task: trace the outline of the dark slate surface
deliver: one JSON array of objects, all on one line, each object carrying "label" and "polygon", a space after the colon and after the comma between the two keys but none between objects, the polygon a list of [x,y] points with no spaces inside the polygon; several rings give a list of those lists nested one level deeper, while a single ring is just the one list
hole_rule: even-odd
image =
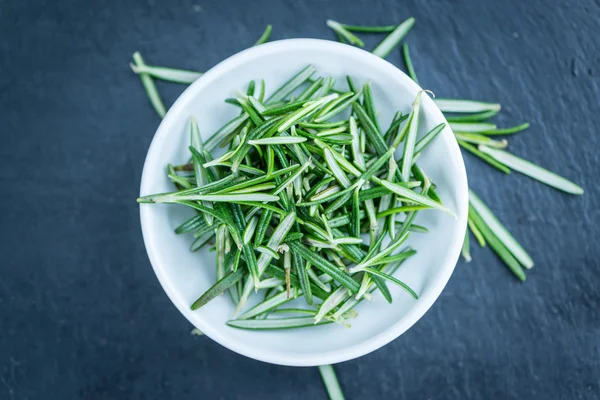
[{"label": "dark slate surface", "polygon": [[[414,15],[418,22],[409,39],[420,81],[441,96],[496,100],[505,105],[500,124],[532,121],[532,129],[511,141],[511,150],[580,182],[587,191],[583,198],[568,196],[516,174],[506,177],[469,156],[466,160],[471,184],[538,261],[525,284],[518,283],[488,249],[473,249],[474,263],[460,263],[440,300],[416,326],[392,344],[367,356],[336,366],[347,398],[488,399],[591,399],[600,397],[600,303],[598,151],[600,51],[600,6],[598,1],[521,0],[501,1],[247,1],[95,1],[0,1],[0,210],[0,399],[285,399],[326,398],[316,368],[282,368],[241,357],[204,338],[190,336],[190,326],[171,304],[152,273],[141,238],[136,197],[144,156],[159,121],[127,64],[133,51],[138,50],[152,63],[204,70],[253,43],[267,22],[274,25],[273,38],[309,37],[334,38],[324,25],[326,17],[353,23],[388,24]],[[169,104],[183,90],[182,86],[162,84],[158,86]],[[378,39],[368,36],[367,43],[371,47]],[[389,58],[398,64],[398,51]]]}]

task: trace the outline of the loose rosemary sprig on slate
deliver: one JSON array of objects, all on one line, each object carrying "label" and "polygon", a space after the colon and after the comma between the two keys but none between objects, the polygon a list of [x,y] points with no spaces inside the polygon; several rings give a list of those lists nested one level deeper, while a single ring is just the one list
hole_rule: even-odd
[{"label": "loose rosemary sprig on slate", "polygon": [[[419,92],[411,110],[399,110],[410,117],[395,129],[405,134],[394,134],[389,146],[383,138],[369,84],[356,93],[352,91],[330,94],[319,89],[299,101],[295,95],[314,85],[308,79],[317,71],[310,64],[269,95],[264,103],[252,96],[255,86],[251,83],[246,95],[237,94],[236,102],[248,117],[240,121],[242,128],[227,129],[228,135],[215,134],[204,142],[194,117],[190,119],[190,148],[191,164],[167,168],[167,174],[175,184],[174,191],[139,197],[139,203],[167,203],[189,206],[199,214],[182,223],[174,230],[178,234],[192,234],[196,239],[191,247],[195,251],[204,246],[215,246],[217,281],[193,303],[192,310],[200,308],[226,291],[235,303],[235,312],[229,326],[242,329],[289,329],[334,322],[345,324],[358,313],[347,303],[350,298],[372,298],[374,289],[379,289],[388,302],[394,301],[387,284],[397,285],[416,300],[419,295],[407,284],[394,277],[390,267],[414,255],[414,250],[402,248],[413,230],[423,232],[423,228],[412,224],[415,213],[443,211],[454,216],[440,201],[423,171],[414,164],[415,159],[444,127],[438,126],[418,140],[420,98],[426,94]],[[303,304],[305,310],[314,314],[281,318],[277,310],[296,300]],[[264,300],[248,310],[247,303],[255,292],[265,292]],[[229,150],[220,156],[211,152],[217,142]],[[394,155],[399,147],[404,147],[403,156],[397,165]],[[334,81],[324,76],[321,83]],[[360,148],[363,135],[365,150]]]}]

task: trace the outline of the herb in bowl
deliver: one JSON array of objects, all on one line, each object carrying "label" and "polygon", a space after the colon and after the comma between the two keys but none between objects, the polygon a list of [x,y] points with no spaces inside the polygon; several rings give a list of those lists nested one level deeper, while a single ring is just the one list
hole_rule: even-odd
[{"label": "herb in bowl", "polygon": [[[194,311],[227,291],[236,306],[229,326],[242,329],[264,330],[297,328],[337,322],[347,325],[347,320],[356,316],[355,306],[378,289],[389,303],[393,301],[387,284],[399,285],[414,300],[419,296],[409,285],[393,276],[402,263],[416,252],[404,245],[413,232],[426,233],[428,229],[414,224],[416,214],[431,209],[454,215],[440,200],[431,181],[416,162],[420,154],[446,124],[440,124],[418,141],[420,104],[424,91],[418,92],[411,109],[398,111],[389,129],[381,130],[369,82],[358,88],[348,76],[348,91],[332,91],[332,77],[313,79],[316,69],[309,64],[267,97],[264,83],[249,82],[247,90],[227,102],[241,109],[242,114],[227,123],[204,142],[196,121],[190,118],[190,163],[167,167],[167,174],[175,186],[175,191],[139,197],[139,203],[165,203],[186,205],[198,213],[175,229],[176,234],[193,234],[192,251],[208,246],[216,252],[216,282],[190,306]],[[264,300],[251,308],[247,307],[249,297],[258,292]],[[289,308],[294,299],[303,299],[303,308]],[[403,148],[402,155],[396,159],[397,148]],[[217,155],[216,148],[225,148],[225,153]]]}]

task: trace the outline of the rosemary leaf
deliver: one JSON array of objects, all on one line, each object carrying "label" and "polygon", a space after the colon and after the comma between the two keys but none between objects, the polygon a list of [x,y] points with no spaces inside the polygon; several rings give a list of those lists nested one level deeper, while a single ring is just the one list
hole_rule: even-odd
[{"label": "rosemary leaf", "polygon": [[412,17],[410,17],[395,28],[372,52],[373,54],[382,58],[386,58],[389,53],[391,52],[413,27],[415,23],[415,19]]},{"label": "rosemary leaf", "polygon": [[582,195],[584,192],[583,188],[571,181],[543,168],[536,165],[530,162],[505,151],[491,148],[486,146],[480,145],[478,150],[491,157],[495,160],[521,173],[548,185],[568,193],[578,195]]},{"label": "rosemary leaf", "polygon": [[272,29],[272,25],[268,24],[270,25],[267,25],[265,30],[260,37],[254,44],[253,46],[257,46],[264,43],[268,41],[270,37]]}]

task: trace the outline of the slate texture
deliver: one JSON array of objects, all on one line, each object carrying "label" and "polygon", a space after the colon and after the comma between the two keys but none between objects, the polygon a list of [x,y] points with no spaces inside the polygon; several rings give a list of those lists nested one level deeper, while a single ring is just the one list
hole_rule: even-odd
[{"label": "slate texture", "polygon": [[[284,368],[240,357],[205,338],[190,336],[190,327],[162,291],[150,267],[141,238],[136,197],[145,154],[159,121],[127,64],[133,51],[140,50],[149,63],[204,70],[253,43],[268,22],[274,25],[273,39],[308,37],[335,39],[325,25],[326,17],[349,23],[390,24],[415,15],[418,24],[408,38],[421,84],[442,96],[499,101],[505,108],[498,122],[503,125],[531,121],[531,130],[510,140],[512,151],[577,181],[587,190],[583,198],[566,195],[514,173],[507,177],[467,155],[469,182],[537,260],[525,284],[520,284],[488,249],[473,248],[473,263],[460,263],[439,301],[410,331],[380,351],[336,366],[347,399],[600,399],[600,225],[599,155],[600,97],[600,4],[597,0],[423,1],[128,1],[0,1],[0,399],[325,399],[325,394],[316,368]],[[182,86],[159,83],[159,89],[169,105],[183,90]],[[365,35],[369,49],[380,37]],[[399,65],[401,55],[396,51],[388,59]]]}]

